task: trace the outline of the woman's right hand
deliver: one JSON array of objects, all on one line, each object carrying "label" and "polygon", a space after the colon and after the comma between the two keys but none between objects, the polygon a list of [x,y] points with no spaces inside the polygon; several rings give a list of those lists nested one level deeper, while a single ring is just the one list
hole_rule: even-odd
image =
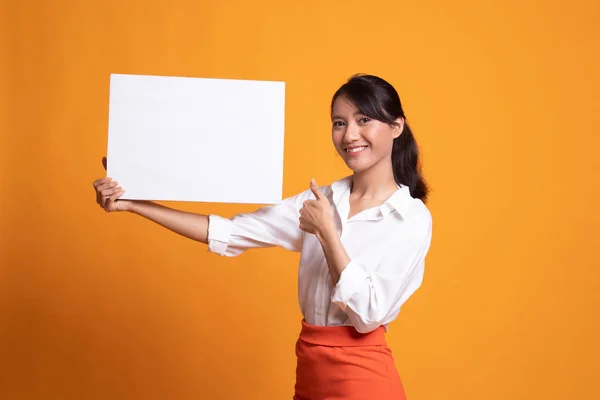
[{"label": "woman's right hand", "polygon": [[[106,177],[96,180],[93,184],[96,194],[96,201],[106,212],[123,211],[130,211],[133,202],[130,200],[118,200],[125,192],[118,184],[118,182],[114,181],[110,177]],[[106,171],[106,158],[104,157],[102,161]]]},{"label": "woman's right hand", "polygon": [[[121,211],[129,211],[148,219],[170,230],[188,238],[207,244],[208,242],[208,230],[209,220],[208,216],[181,211],[177,210],[154,203],[150,201],[134,200],[121,200],[120,198],[125,191],[114,181],[109,177],[95,180],[94,185],[97,202],[106,212]],[[103,158],[103,165],[106,170],[106,158]]]}]

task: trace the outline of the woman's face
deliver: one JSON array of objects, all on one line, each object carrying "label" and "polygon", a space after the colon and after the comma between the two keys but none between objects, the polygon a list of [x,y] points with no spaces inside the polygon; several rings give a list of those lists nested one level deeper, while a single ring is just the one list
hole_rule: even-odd
[{"label": "woman's face", "polygon": [[395,126],[370,118],[360,113],[358,109],[343,95],[335,99],[332,110],[332,137],[334,145],[348,167],[355,172],[365,171],[382,162],[387,162],[391,164],[391,156],[393,140],[401,134],[403,127],[403,119],[398,119]]}]

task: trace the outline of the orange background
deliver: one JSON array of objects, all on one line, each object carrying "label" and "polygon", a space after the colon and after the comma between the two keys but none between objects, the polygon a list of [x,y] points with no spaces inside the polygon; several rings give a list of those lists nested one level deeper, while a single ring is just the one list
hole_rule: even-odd
[{"label": "orange background", "polygon": [[[275,249],[250,252],[230,260],[206,253],[206,248],[130,214],[106,214],[96,205],[91,182],[104,175],[100,161],[107,148],[109,73],[123,73],[287,81],[284,196],[306,189],[313,176],[323,185],[348,173],[331,144],[328,115],[330,96],[352,73],[367,72],[383,76],[397,87],[423,154],[426,175],[433,189],[429,205],[434,218],[434,235],[423,286],[406,305],[388,335],[409,399],[598,399],[600,272],[599,162],[600,4],[597,0],[545,1],[304,1],[170,1],[3,1],[0,6],[1,138],[0,398],[7,399],[282,399],[292,396],[295,364],[294,346],[301,318],[296,301],[296,269],[299,255]],[[256,208],[248,205],[170,203],[181,209],[229,216]]]}]

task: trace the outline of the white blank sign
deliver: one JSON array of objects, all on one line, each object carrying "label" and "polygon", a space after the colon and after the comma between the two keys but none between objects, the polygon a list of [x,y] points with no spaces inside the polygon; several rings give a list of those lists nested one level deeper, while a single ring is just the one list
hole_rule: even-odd
[{"label": "white blank sign", "polygon": [[123,198],[131,199],[263,204],[279,203],[282,198],[285,82],[173,77],[111,74],[110,91],[107,175],[118,181],[126,191]]}]

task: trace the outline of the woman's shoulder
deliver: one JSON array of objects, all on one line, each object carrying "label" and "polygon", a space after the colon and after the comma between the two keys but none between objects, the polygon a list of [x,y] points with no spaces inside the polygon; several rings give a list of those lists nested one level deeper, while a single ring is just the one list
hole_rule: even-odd
[{"label": "woman's shoulder", "polygon": [[398,222],[392,224],[397,230],[399,235],[404,234],[409,234],[412,236],[417,236],[430,235],[432,224],[432,216],[430,211],[426,204],[421,199],[412,197],[407,186],[401,186],[396,194],[390,200],[390,205],[397,211],[393,214],[397,217],[392,220]]},{"label": "woman's shoulder", "polygon": [[410,215],[423,219],[429,220],[433,219],[430,211],[426,204],[422,200],[418,198],[411,198],[410,204]]}]

